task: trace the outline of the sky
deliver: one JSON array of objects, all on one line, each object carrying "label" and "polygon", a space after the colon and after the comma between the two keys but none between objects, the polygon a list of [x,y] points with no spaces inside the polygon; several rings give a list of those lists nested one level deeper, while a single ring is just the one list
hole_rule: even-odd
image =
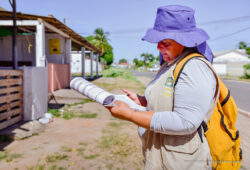
[{"label": "sky", "polygon": [[[155,57],[159,54],[156,44],[152,44],[141,40],[148,29],[153,27],[157,9],[158,7],[166,5],[173,5],[175,4],[188,6],[194,9],[197,27],[202,28],[207,32],[210,37],[208,43],[214,52],[226,50],[237,49],[239,41],[245,41],[250,45],[250,0],[16,0],[17,4],[17,11],[19,12],[46,16],[51,14],[62,22],[65,17],[68,26],[76,32],[80,34],[84,37],[93,34],[94,30],[99,27],[103,28],[105,32],[109,32],[109,41],[113,48],[115,62],[118,62],[122,58],[132,61],[135,57],[140,58],[141,53],[152,53]],[[0,0],[0,6],[8,10],[12,10],[8,0]]]}]

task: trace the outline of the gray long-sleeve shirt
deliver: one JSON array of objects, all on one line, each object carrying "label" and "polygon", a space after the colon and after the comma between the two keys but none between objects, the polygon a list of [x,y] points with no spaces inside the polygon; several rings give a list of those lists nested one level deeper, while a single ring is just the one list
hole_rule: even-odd
[{"label": "gray long-sleeve shirt", "polygon": [[[202,61],[195,59],[191,59],[185,66],[180,76],[177,84],[175,88],[174,99],[175,97],[174,108],[173,112],[171,111],[155,112],[151,120],[150,126],[150,130],[160,133],[166,134],[177,135],[184,135],[193,133],[200,125],[204,119],[215,94],[216,86],[216,79],[209,67]],[[143,135],[142,134],[143,129],[139,129],[139,134]],[[160,73],[151,83],[157,79],[162,73]],[[147,88],[144,96],[147,98]]]}]

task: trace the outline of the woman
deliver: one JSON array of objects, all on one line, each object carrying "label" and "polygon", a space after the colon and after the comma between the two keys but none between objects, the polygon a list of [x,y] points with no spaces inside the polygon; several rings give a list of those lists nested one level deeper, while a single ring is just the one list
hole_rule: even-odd
[{"label": "woman", "polygon": [[194,16],[194,12],[191,8],[183,6],[174,5],[170,6],[165,6],[158,8],[156,20],[153,28],[148,30],[143,40],[153,43],[158,43],[157,47],[162,55],[164,62],[156,76],[148,85],[145,92],[145,97],[126,90],[122,90],[137,104],[148,107],[146,112],[135,111],[131,109],[124,103],[119,101],[115,101],[116,106],[109,108],[111,114],[115,117],[133,122],[139,126],[139,134],[142,140],[145,169],[211,169],[212,165],[209,147],[203,132],[199,135],[198,130],[203,120],[208,120],[212,110],[216,102],[216,85],[217,83],[212,70],[208,67],[207,63],[195,58],[190,60],[185,66],[181,73],[177,84],[174,86],[173,72],[178,62],[188,55],[197,52],[203,55],[210,61],[212,61],[212,53],[206,43],[209,37],[202,29],[196,28]]}]

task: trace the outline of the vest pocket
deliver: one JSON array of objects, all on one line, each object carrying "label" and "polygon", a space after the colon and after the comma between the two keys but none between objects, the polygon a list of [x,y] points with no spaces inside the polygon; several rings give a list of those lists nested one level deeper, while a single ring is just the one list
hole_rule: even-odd
[{"label": "vest pocket", "polygon": [[168,151],[172,151],[181,153],[192,154],[196,152],[200,146],[201,144],[201,140],[197,132],[193,133],[195,134],[187,135],[175,135],[177,136],[171,135],[164,135],[163,141],[163,145],[167,152]]}]

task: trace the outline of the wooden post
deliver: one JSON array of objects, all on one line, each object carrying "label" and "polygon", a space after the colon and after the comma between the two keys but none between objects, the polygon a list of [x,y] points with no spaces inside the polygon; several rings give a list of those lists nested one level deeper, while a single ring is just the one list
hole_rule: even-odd
[{"label": "wooden post", "polygon": [[18,69],[18,64],[17,49],[16,38],[17,32],[16,17],[16,0],[13,0],[12,4],[13,12],[13,28],[12,43],[12,51],[13,65],[13,69]]},{"label": "wooden post", "polygon": [[85,78],[85,55],[86,57],[85,52],[85,47],[82,47],[81,50],[81,54],[82,58],[81,56],[82,60],[82,77]]},{"label": "wooden post", "polygon": [[91,75],[90,76],[92,80],[93,78],[93,51],[91,51],[90,54],[91,61],[90,64],[90,71]]},{"label": "wooden post", "polygon": [[96,77],[97,79],[99,75],[98,74],[98,68],[99,58],[99,54],[97,52],[96,57]]},{"label": "wooden post", "polygon": [[37,28],[36,35],[36,66],[39,67],[45,67],[45,29],[43,21],[40,19],[38,22],[38,23],[36,27]]}]

